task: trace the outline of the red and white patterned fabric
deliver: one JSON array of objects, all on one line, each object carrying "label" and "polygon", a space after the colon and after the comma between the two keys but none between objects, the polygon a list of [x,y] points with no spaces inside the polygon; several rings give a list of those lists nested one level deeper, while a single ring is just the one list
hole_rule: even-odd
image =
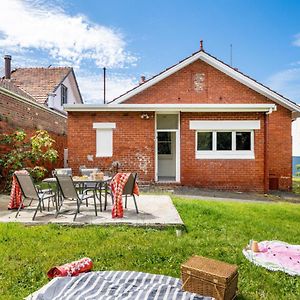
[{"label": "red and white patterned fabric", "polygon": [[60,277],[71,276],[76,276],[80,274],[81,273],[86,272],[91,270],[93,266],[93,261],[89,258],[86,257],[76,261],[60,266],[57,266],[50,269],[47,273],[48,278]]},{"label": "red and white patterned fabric", "polygon": [[[113,178],[110,185],[111,185],[112,195],[113,193],[114,204],[112,210],[112,218],[121,218],[123,217],[123,213],[122,196],[125,185],[126,184],[131,173],[117,173]],[[133,193],[138,196],[139,194],[139,189],[137,183],[135,182],[134,190]]]},{"label": "red and white patterned fabric", "polygon": [[[8,209],[18,209],[21,203],[22,199],[22,192],[17,180],[15,174],[28,174],[28,171],[24,170],[18,170],[20,171],[15,171],[12,180],[12,186],[11,190],[10,199],[8,206]],[[22,205],[22,209],[24,206],[25,205]]]}]

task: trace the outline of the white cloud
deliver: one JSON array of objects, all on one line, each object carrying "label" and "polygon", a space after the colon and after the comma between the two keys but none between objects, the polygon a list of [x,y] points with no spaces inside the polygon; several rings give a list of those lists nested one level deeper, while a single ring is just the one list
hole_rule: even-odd
[{"label": "white cloud", "polygon": [[293,68],[285,70],[284,70],[275,74],[268,78],[266,84],[271,88],[287,97],[293,101],[300,103],[300,68]]},{"label": "white cloud", "polygon": [[89,21],[86,16],[82,15],[71,16],[65,12],[59,4],[59,2],[47,4],[43,1],[1,0],[0,21],[0,47],[8,51],[18,53],[22,50],[26,50],[35,49],[41,51],[45,51],[55,60],[67,62],[72,65],[80,65],[83,60],[90,60],[94,62],[96,66],[101,67],[105,66],[109,68],[118,67],[123,67],[136,61],[136,57],[132,55],[125,50],[126,44],[121,34],[115,30]]},{"label": "white cloud", "polygon": [[[86,103],[94,103],[103,104],[103,76],[99,74],[83,74],[78,73],[77,76],[78,83],[82,93],[83,98]],[[107,76],[106,83],[106,102],[110,101],[137,85],[137,79],[134,77],[127,77],[123,75],[116,74],[112,74]]]}]

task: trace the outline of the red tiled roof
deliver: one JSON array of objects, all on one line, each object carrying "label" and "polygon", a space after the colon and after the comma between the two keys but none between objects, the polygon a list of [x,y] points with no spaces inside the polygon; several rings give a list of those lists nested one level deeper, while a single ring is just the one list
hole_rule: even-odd
[{"label": "red tiled roof", "polygon": [[47,68],[19,68],[12,71],[11,76],[11,82],[18,87],[25,91],[33,97],[37,102],[41,103],[45,103],[48,97],[48,94],[54,92],[58,86],[66,77],[72,70],[72,67],[51,67]]},{"label": "red tiled roof", "polygon": [[26,98],[30,100],[35,101],[35,99],[29,94],[25,91],[18,87],[10,80],[4,79],[0,79],[0,87],[5,88],[5,89],[10,91],[18,95]]}]

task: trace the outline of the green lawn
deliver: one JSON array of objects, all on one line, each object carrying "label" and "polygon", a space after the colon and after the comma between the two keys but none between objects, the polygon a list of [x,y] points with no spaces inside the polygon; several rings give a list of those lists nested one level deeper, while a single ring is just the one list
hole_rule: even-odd
[{"label": "green lawn", "polygon": [[241,251],[250,239],[263,240],[281,240],[291,243],[300,244],[300,206],[293,204],[258,204],[224,203],[191,200],[187,200],[177,197],[173,197],[174,202],[180,214],[186,225],[187,233],[180,237],[176,237],[174,228],[162,230],[123,227],[62,227],[54,225],[27,227],[17,224],[0,224],[0,299],[20,299],[47,283],[46,272],[52,266],[61,264],[87,256],[93,259],[94,265],[94,270],[133,270],[170,275],[180,277],[180,264],[193,254],[203,255],[239,265],[239,299],[300,299],[300,278],[289,276],[281,272],[271,272],[253,265],[244,258]]}]

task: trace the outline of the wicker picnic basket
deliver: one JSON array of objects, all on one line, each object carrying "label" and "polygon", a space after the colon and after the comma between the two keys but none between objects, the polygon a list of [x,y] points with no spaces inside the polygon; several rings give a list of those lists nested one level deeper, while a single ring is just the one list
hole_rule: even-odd
[{"label": "wicker picnic basket", "polygon": [[205,296],[209,296],[213,297],[217,300],[233,300],[236,296],[238,277],[237,266],[211,259],[199,256],[193,256],[185,263],[181,265],[182,290],[193,292]]}]

